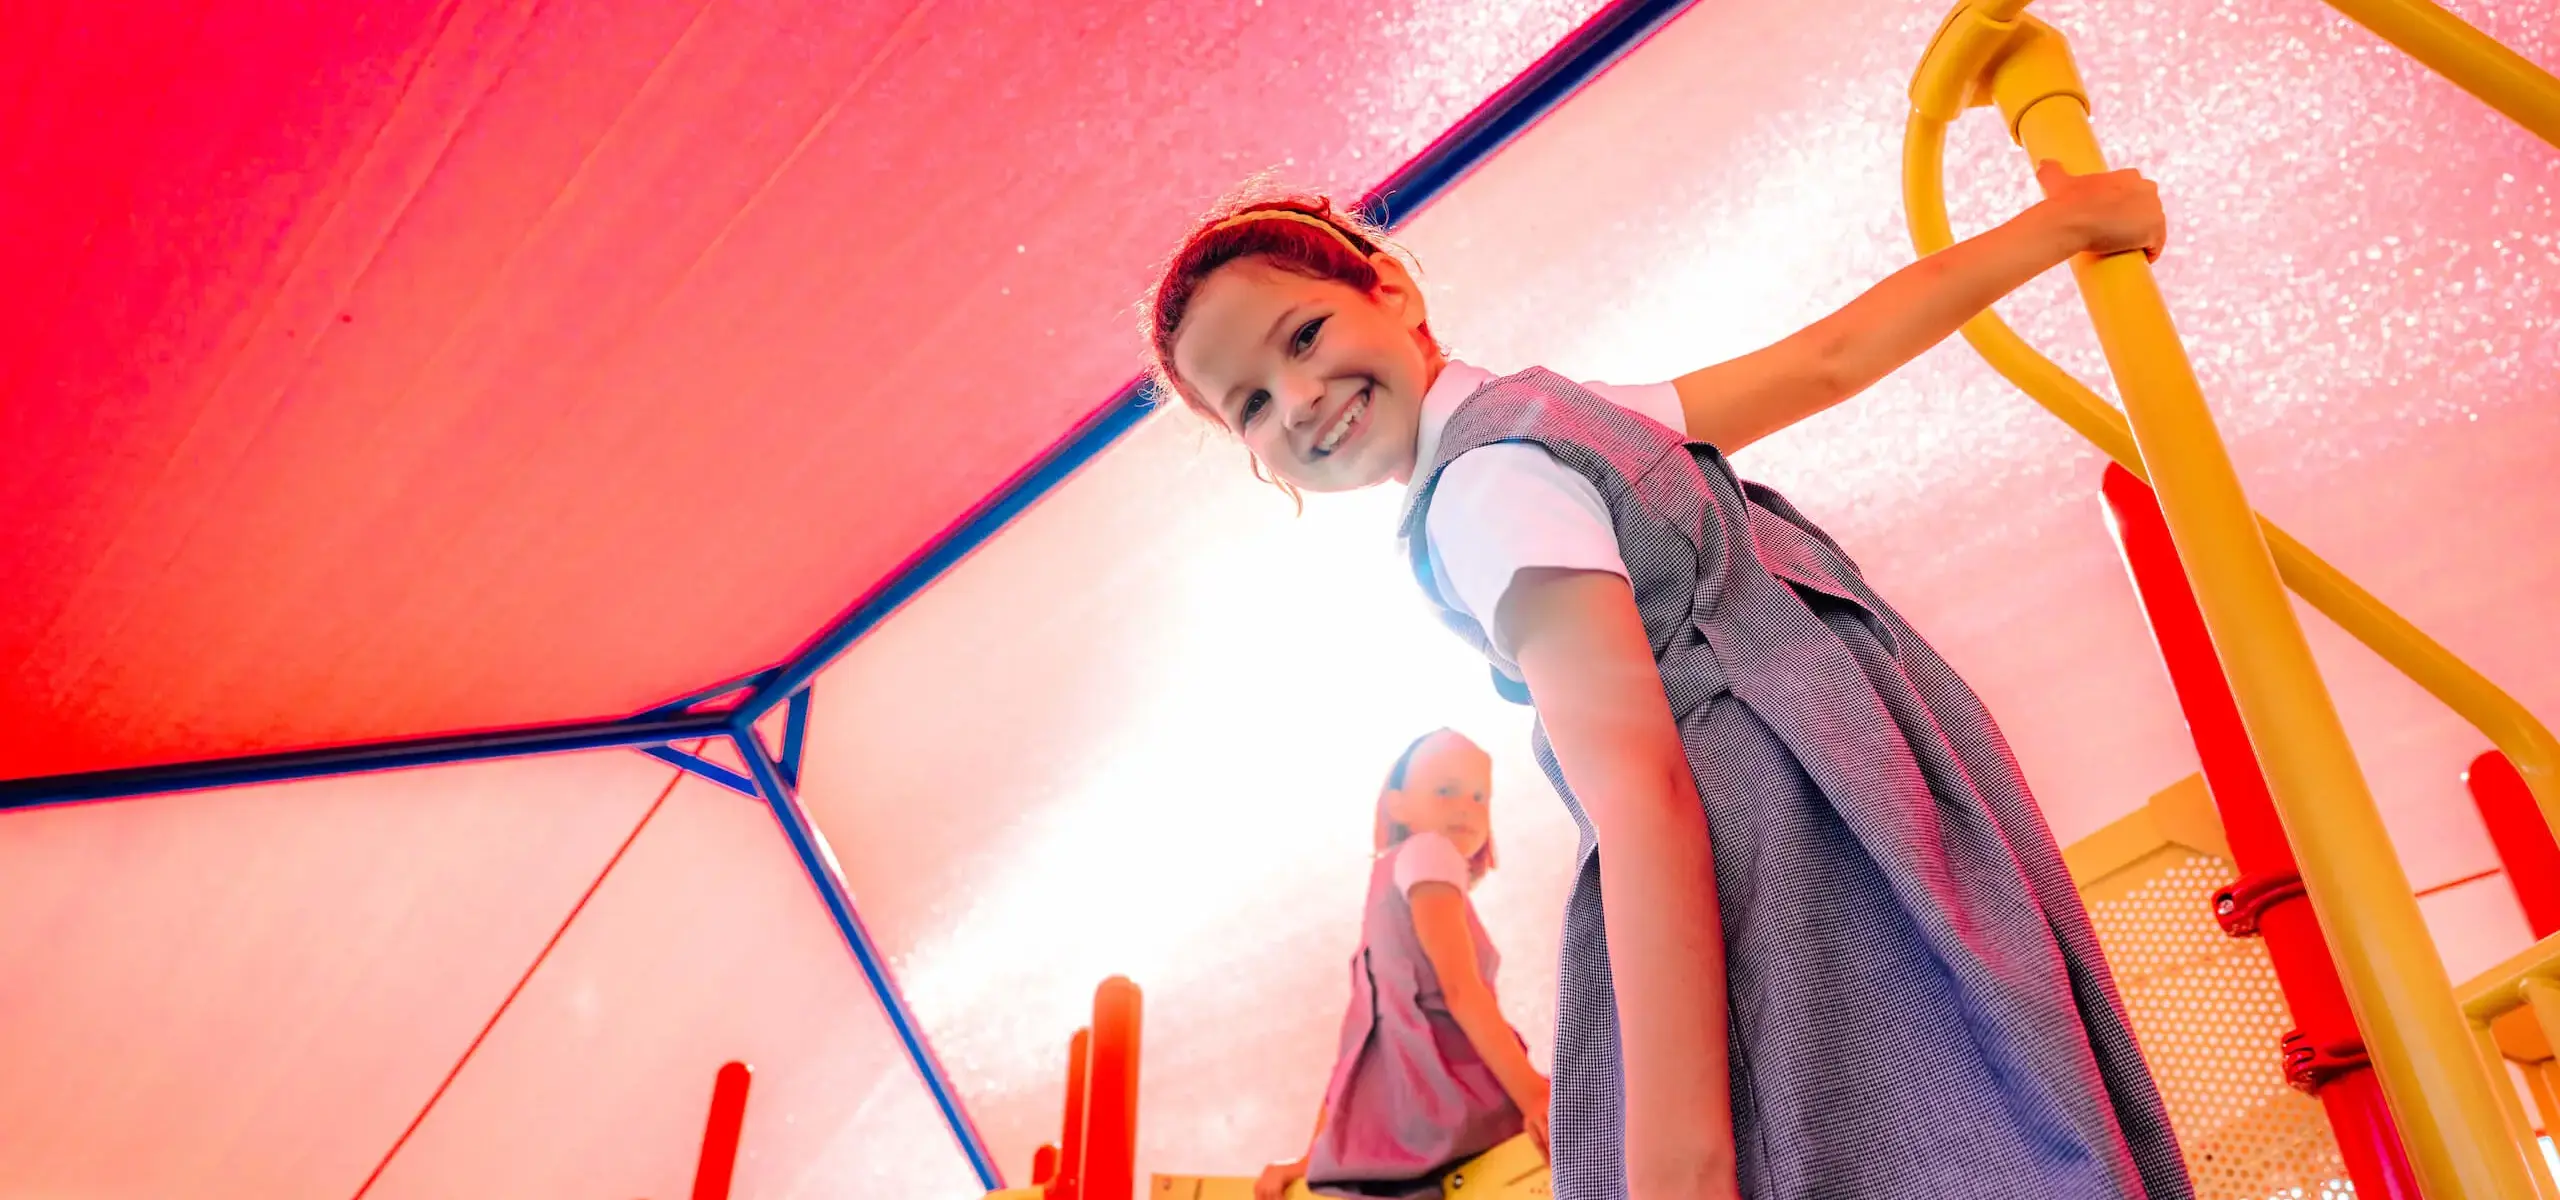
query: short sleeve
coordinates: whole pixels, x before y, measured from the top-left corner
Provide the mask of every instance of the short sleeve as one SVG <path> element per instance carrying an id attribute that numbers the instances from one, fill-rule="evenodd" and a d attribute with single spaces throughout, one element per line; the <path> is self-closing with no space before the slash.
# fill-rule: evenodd
<path id="1" fill-rule="evenodd" d="M 1432 565 L 1445 599 L 1468 614 L 1491 636 L 1499 602 L 1519 571 L 1536 568 L 1601 571 L 1626 576 L 1606 503 L 1591 480 L 1558 462 L 1544 448 L 1524 443 L 1503 443 L 1475 449 L 1447 465 L 1436 484 L 1425 525 Z"/>
<path id="2" fill-rule="evenodd" d="M 1444 468 L 1435 487 L 1425 527 L 1426 551 L 1444 600 L 1464 612 L 1493 638 L 1499 603 L 1517 573 L 1530 569 L 1588 570 L 1627 576 L 1608 506 L 1591 480 L 1559 462 L 1543 448 L 1529 443 L 1497 443 L 1463 454 Z M 1669 383 L 1626 385 L 1584 383 L 1594 395 L 1677 432 L 1685 420 L 1676 387 Z"/>
<path id="3" fill-rule="evenodd" d="M 1399 894 L 1409 894 L 1416 885 L 1428 882 L 1444 882 L 1464 891 L 1469 887 L 1471 873 L 1469 863 L 1446 836 L 1435 832 L 1413 834 L 1397 847 L 1393 869 L 1393 880 Z"/>

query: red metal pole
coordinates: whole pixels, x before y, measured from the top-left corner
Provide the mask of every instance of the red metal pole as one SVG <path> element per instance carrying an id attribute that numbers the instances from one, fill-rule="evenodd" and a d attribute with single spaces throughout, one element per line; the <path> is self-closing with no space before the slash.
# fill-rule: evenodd
<path id="1" fill-rule="evenodd" d="M 2231 936 L 2262 936 L 2297 1028 L 2283 1040 L 2287 1081 L 2322 1100 L 2359 1197 L 2418 1200 L 2420 1193 L 2379 1086 L 2372 1072 L 2335 968 L 2203 620 L 2151 489 L 2121 467 L 2109 465 L 2102 487 L 2110 522 L 2189 728 L 2241 878 L 2216 896 L 2216 917 Z"/>
<path id="2" fill-rule="evenodd" d="M 1079 1200 L 1132 1200 L 1134 1195 L 1141 1018 L 1140 990 L 1126 978 L 1115 976 L 1100 984 L 1094 997 L 1091 1051 L 1088 1064 L 1083 1171 Z"/>
<path id="3" fill-rule="evenodd" d="M 752 1074 L 747 1064 L 733 1061 L 719 1068 L 692 1193 L 693 1200 L 726 1200 L 730 1196 L 736 1158 L 740 1143 L 745 1105 Z"/>
<path id="4" fill-rule="evenodd" d="M 2504 755 L 2493 750 L 2474 759 L 2464 777 L 2536 941 L 2560 932 L 2560 840 L 2556 840 L 2519 772 Z"/>
<path id="5" fill-rule="evenodd" d="M 1091 1035 L 1088 1029 L 1080 1029 L 1071 1037 L 1059 1162 L 1054 1176 L 1045 1186 L 1046 1200 L 1078 1200 L 1081 1190 L 1084 1143 L 1086 1094 Z"/>

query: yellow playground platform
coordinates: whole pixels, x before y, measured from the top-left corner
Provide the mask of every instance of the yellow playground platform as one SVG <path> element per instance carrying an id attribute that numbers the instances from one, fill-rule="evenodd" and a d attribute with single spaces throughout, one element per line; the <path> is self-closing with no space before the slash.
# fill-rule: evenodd
<path id="1" fill-rule="evenodd" d="M 1545 1200 L 1553 1195 L 1549 1167 L 1532 1142 L 1525 1135 L 1505 1143 L 1448 1172 L 1443 1178 L 1444 1200 Z M 1148 1200 L 1254 1200 L 1253 1179 L 1244 1177 L 1212 1177 L 1153 1175 Z M 1286 1200 L 1313 1200 L 1302 1180 L 1285 1192 Z"/>

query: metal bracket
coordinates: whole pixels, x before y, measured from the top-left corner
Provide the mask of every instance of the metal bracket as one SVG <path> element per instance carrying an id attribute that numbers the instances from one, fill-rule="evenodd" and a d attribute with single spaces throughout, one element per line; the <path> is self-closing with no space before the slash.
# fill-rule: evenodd
<path id="1" fill-rule="evenodd" d="M 2217 892 L 2214 898 L 2214 910 L 2217 921 L 2227 935 L 2237 938 L 2256 936 L 2263 913 L 2278 903 L 2305 896 L 2305 887 L 2298 872 L 2247 875 Z"/>
<path id="2" fill-rule="evenodd" d="M 752 799 L 763 799 L 751 779 L 743 774 L 672 746 L 645 747 L 644 753 L 675 766 L 679 769 Z"/>
<path id="3" fill-rule="evenodd" d="M 2346 1074 L 2370 1068 L 2370 1061 L 2362 1041 L 2350 1038 L 2325 1044 L 2313 1044 L 2299 1029 L 2286 1034 L 2282 1040 L 2285 1076 L 2289 1084 L 2302 1092 L 2316 1096 L 2327 1083 Z"/>
<path id="4" fill-rule="evenodd" d="M 801 783 L 801 768 L 811 701 L 812 686 L 804 686 L 789 697 L 782 749 L 777 761 L 777 768 L 784 781 L 796 790 Z"/>

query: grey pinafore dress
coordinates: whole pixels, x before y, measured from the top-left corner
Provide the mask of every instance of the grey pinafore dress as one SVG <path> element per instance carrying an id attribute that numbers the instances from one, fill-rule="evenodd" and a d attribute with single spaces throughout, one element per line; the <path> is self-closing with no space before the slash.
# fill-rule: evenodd
<path id="1" fill-rule="evenodd" d="M 1340 1049 L 1325 1101 L 1325 1122 L 1309 1153 L 1307 1183 L 1317 1194 L 1419 1200 L 1439 1197 L 1442 1172 L 1522 1132 L 1522 1116 L 1447 1008 L 1437 975 L 1418 941 L 1407 897 L 1394 883 L 1394 847 L 1374 863 L 1363 921 L 1362 944 L 1350 963 L 1352 992 L 1342 1030 Z M 1468 919 L 1481 974 L 1490 989 L 1500 960 L 1469 904 Z"/>
<path id="2" fill-rule="evenodd" d="M 1708 815 L 1728 973 L 1732 1102 L 1741 1192 L 1751 1200 L 1929 1197 L 2183 1200 L 2193 1194 L 2157 1088 L 2138 1051 L 2081 901 L 2007 745 L 1979 699 L 1899 615 L 1872 592 L 1846 554 L 1773 490 L 1738 480 L 1721 454 L 1540 369 L 1486 383 L 1453 414 L 1417 479 L 1401 527 L 1417 574 L 1450 625 L 1491 660 L 1508 695 L 1520 684 L 1479 626 L 1437 594 L 1423 524 L 1440 471 L 1461 454 L 1500 441 L 1532 442 L 1593 482 L 1608 505 L 1623 561 Z M 1551 1134 L 1557 1196 L 1577 1200 L 1624 1197 L 1623 1080 L 1594 827 L 1564 778 L 1540 723 L 1533 750 L 1581 829 L 1579 864 L 1565 912 Z"/>

